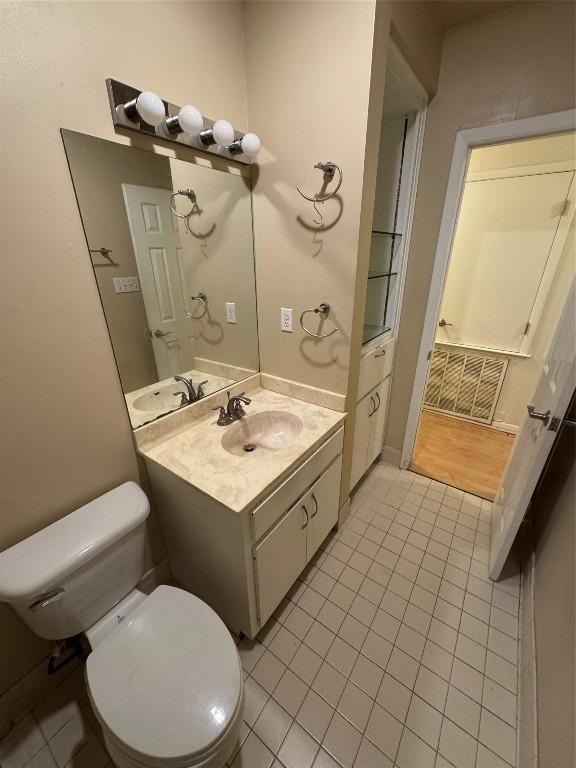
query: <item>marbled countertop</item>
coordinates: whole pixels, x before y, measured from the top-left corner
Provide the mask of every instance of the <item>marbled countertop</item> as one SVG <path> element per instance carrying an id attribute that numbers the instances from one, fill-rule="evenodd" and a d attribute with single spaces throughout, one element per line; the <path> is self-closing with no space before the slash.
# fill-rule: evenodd
<path id="1" fill-rule="evenodd" d="M 168 434 L 164 440 L 155 440 L 153 444 L 141 446 L 139 450 L 143 456 L 179 476 L 204 493 L 236 512 L 240 512 L 251 506 L 268 493 L 284 479 L 330 435 L 344 423 L 345 414 L 268 390 L 259 388 L 249 392 L 252 402 L 245 407 L 246 417 L 264 411 L 284 411 L 299 417 L 303 424 L 301 431 L 286 448 L 274 451 L 263 448 L 238 456 L 231 454 L 222 447 L 222 438 L 234 424 L 224 427 L 216 425 L 217 413 L 211 413 L 191 422 L 186 428 L 175 434 Z"/>

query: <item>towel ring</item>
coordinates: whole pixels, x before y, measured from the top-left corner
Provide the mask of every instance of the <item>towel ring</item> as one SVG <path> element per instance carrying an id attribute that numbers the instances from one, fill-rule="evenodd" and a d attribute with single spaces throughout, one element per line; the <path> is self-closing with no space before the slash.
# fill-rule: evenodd
<path id="1" fill-rule="evenodd" d="M 189 318 L 194 320 L 203 318 L 207 313 L 208 310 L 207 305 L 207 296 L 205 292 L 200 292 L 190 297 L 191 300 L 198 301 L 202 304 L 203 310 L 201 315 L 195 316 L 190 313 L 185 309 L 184 310 L 185 313 Z"/>
<path id="2" fill-rule="evenodd" d="M 323 315 L 325 317 L 327 317 L 330 311 L 330 305 L 326 303 L 321 303 L 317 308 L 310 308 L 303 311 L 300 316 L 300 324 L 305 333 L 314 338 L 326 338 L 334 334 L 338 330 L 337 326 L 326 334 L 321 334 L 313 333 L 304 326 L 303 319 L 307 313 L 312 312 Z"/>
<path id="3" fill-rule="evenodd" d="M 170 202 L 172 213 L 178 218 L 186 220 L 186 223 L 190 215 L 198 208 L 198 204 L 196 194 L 192 189 L 187 189 L 185 190 L 178 190 L 171 195 Z M 178 196 L 184 196 L 190 201 L 191 207 L 189 211 L 185 213 L 179 213 L 174 206 L 174 199 Z"/>
<path id="4" fill-rule="evenodd" d="M 336 171 L 338 171 L 339 177 L 338 182 L 334 190 L 327 194 L 310 196 L 306 194 L 297 186 L 297 190 L 303 198 L 315 204 L 318 203 L 323 203 L 336 195 L 343 181 L 343 173 L 341 167 L 335 163 L 329 161 L 325 162 L 318 162 L 313 168 L 323 170 L 326 181 L 330 181 L 334 176 Z"/>

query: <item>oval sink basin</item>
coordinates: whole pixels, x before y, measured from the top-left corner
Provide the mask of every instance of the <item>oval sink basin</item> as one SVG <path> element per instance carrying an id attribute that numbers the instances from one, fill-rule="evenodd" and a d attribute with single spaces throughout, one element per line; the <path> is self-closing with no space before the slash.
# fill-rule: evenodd
<path id="1" fill-rule="evenodd" d="M 266 411 L 245 416 L 227 428 L 221 442 L 223 448 L 231 454 L 239 456 L 258 454 L 260 452 L 280 451 L 290 446 L 302 429 L 303 424 L 300 418 L 288 412 L 280 411 Z"/>
<path id="2" fill-rule="evenodd" d="M 180 383 L 175 382 L 158 387 L 153 391 L 140 396 L 133 401 L 132 407 L 141 411 L 151 411 L 177 409 L 180 405 L 180 399 L 179 394 L 186 391 L 185 387 Z"/>

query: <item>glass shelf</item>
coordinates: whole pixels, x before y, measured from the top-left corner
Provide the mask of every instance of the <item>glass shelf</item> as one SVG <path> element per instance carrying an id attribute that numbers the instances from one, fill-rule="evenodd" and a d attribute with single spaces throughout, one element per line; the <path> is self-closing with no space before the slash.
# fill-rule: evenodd
<path id="1" fill-rule="evenodd" d="M 363 331 L 363 337 L 362 344 L 365 344 L 390 330 L 389 326 L 380 325 L 376 325 L 364 324 Z"/>
<path id="2" fill-rule="evenodd" d="M 368 273 L 368 279 L 370 279 L 388 277 L 396 276 L 399 273 L 395 272 L 383 272 L 370 270 Z"/>

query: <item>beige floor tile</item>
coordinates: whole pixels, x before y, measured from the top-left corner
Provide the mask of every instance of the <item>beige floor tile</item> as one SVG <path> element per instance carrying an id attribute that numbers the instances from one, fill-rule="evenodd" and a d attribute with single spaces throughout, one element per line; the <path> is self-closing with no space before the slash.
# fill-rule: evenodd
<path id="1" fill-rule="evenodd" d="M 402 733 L 403 727 L 402 723 L 395 718 L 375 702 L 365 733 L 366 737 L 392 761 L 394 761 L 397 753 Z"/>
<path id="2" fill-rule="evenodd" d="M 267 650 L 262 656 L 255 666 L 252 672 L 252 676 L 267 692 L 271 694 L 281 678 L 286 668 L 285 664 L 269 651 Z"/>
<path id="3" fill-rule="evenodd" d="M 268 692 L 258 683 L 251 676 L 245 681 L 244 688 L 243 715 L 243 719 L 248 725 L 252 727 L 256 721 L 265 705 L 269 697 Z"/>
<path id="4" fill-rule="evenodd" d="M 352 768 L 354 760 L 362 738 L 362 734 L 358 731 L 340 714 L 336 712 L 332 720 L 322 743 L 322 747 L 328 752 L 345 768 Z"/>
<path id="5" fill-rule="evenodd" d="M 420 666 L 414 688 L 414 692 L 422 699 L 442 713 L 444 710 L 448 689 L 448 682 L 443 679 L 423 666 Z"/>
<path id="6" fill-rule="evenodd" d="M 312 688 L 333 707 L 336 707 L 346 683 L 346 678 L 329 664 L 324 661 L 313 683 Z"/>
<path id="7" fill-rule="evenodd" d="M 509 725 L 516 728 L 517 724 L 517 696 L 505 688 L 489 678 L 485 678 L 483 694 L 482 705 L 503 720 Z"/>
<path id="8" fill-rule="evenodd" d="M 410 704 L 412 693 L 410 689 L 406 687 L 389 674 L 385 674 L 382 680 L 376 699 L 379 704 L 397 719 L 404 723 Z"/>
<path id="9" fill-rule="evenodd" d="M 303 643 L 298 649 L 291 661 L 289 667 L 296 675 L 309 685 L 311 685 L 313 680 L 317 673 L 324 659 Z"/>
<path id="10" fill-rule="evenodd" d="M 361 732 L 365 730 L 373 704 L 373 699 L 368 696 L 365 692 L 349 681 L 346 686 L 336 709 Z"/>
<path id="11" fill-rule="evenodd" d="M 292 717 L 295 717 L 305 697 L 308 690 L 308 686 L 288 668 L 274 690 L 272 696 Z"/>
<path id="12" fill-rule="evenodd" d="M 515 765 L 516 757 L 516 730 L 494 715 L 486 709 L 482 707 L 480 726 L 480 732 L 479 736 L 480 742 L 511 765 Z"/>
<path id="13" fill-rule="evenodd" d="M 396 764 L 397 768 L 434 768 L 436 756 L 436 751 L 406 727 L 403 732 L 396 760 Z"/>
<path id="14" fill-rule="evenodd" d="M 319 748 L 318 743 L 295 721 L 291 727 L 284 741 L 278 754 L 279 760 L 288 768 L 311 768 Z"/>
<path id="15" fill-rule="evenodd" d="M 405 721 L 407 726 L 433 749 L 437 749 L 442 722 L 442 716 L 440 712 L 416 695 L 414 695 L 411 700 L 408 714 Z"/>
<path id="16" fill-rule="evenodd" d="M 320 743 L 323 739 L 329 724 L 334 714 L 334 708 L 313 690 L 309 690 L 301 706 L 296 718 L 300 725 Z"/>
<path id="17" fill-rule="evenodd" d="M 363 737 L 353 766 L 353 768 L 382 768 L 393 768 L 393 763 L 378 749 L 367 739 Z"/>
<path id="18" fill-rule="evenodd" d="M 478 738 L 481 706 L 478 703 L 454 687 L 450 685 L 444 714 L 447 717 L 476 739 Z"/>
<path id="19" fill-rule="evenodd" d="M 323 658 L 325 657 L 335 637 L 335 633 L 333 632 L 315 620 L 304 639 L 305 644 L 308 646 Z"/>
<path id="20" fill-rule="evenodd" d="M 415 682 L 419 665 L 417 661 L 400 649 L 396 647 L 394 647 L 385 671 L 396 679 L 412 691 Z"/>
<path id="21" fill-rule="evenodd" d="M 350 679 L 359 687 L 367 693 L 371 698 L 375 698 L 384 674 L 384 670 L 361 653 L 357 659 L 353 669 L 350 675 Z"/>
<path id="22" fill-rule="evenodd" d="M 477 747 L 477 741 L 450 720 L 444 718 L 442 725 L 439 747 L 439 753 L 448 760 L 451 764 L 460 768 L 475 768 Z"/>
<path id="23" fill-rule="evenodd" d="M 257 735 L 251 732 L 242 746 L 240 751 L 232 764 L 232 768 L 269 768 L 272 764 L 274 760 L 274 756 Z"/>
<path id="24" fill-rule="evenodd" d="M 349 676 L 358 656 L 358 651 L 346 642 L 341 637 L 336 637 L 325 659 L 346 677 Z"/>
<path id="25" fill-rule="evenodd" d="M 280 747 L 292 723 L 292 717 L 274 699 L 270 698 L 267 702 L 256 722 L 253 729 L 256 734 L 267 747 L 275 754 Z"/>

